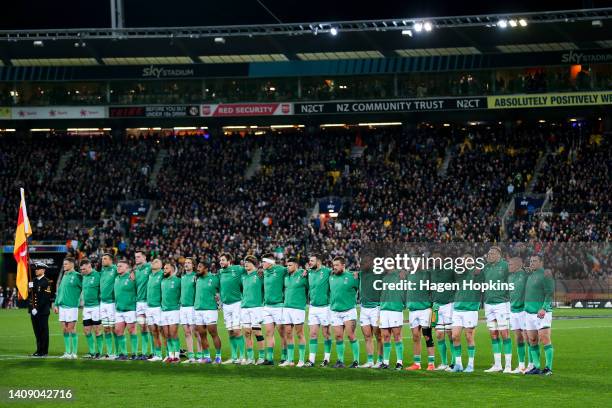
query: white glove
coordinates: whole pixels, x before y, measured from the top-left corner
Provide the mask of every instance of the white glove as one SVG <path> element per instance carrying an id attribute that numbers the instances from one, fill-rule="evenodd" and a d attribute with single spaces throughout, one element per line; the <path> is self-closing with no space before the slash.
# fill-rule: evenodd
<path id="1" fill-rule="evenodd" d="M 35 316 L 37 313 L 37 311 L 34 307 L 31 312 L 32 316 Z"/>
<path id="2" fill-rule="evenodd" d="M 29 282 L 28 285 L 29 288 L 33 288 L 33 282 Z"/>

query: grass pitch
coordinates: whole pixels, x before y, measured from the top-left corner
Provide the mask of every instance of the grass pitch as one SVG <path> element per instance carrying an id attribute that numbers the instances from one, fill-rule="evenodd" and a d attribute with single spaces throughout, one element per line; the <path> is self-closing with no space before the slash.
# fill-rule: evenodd
<path id="1" fill-rule="evenodd" d="M 482 371 L 492 364 L 491 345 L 483 322 L 478 326 L 475 364 L 477 371 L 471 374 L 435 372 L 404 372 L 357 369 L 338 370 L 318 368 L 308 369 L 249 366 L 175 365 L 167 366 L 160 363 L 72 360 L 29 358 L 25 356 L 34 351 L 34 338 L 26 310 L 0 311 L 0 407 L 39 405 L 46 402 L 9 400 L 8 395 L 10 389 L 71 389 L 74 397 L 71 401 L 49 400 L 49 406 L 83 407 L 102 406 L 110 407 L 139 406 L 158 407 L 191 406 L 241 407 L 312 406 L 357 407 L 371 405 L 390 407 L 423 406 L 501 406 L 612 407 L 611 369 L 612 329 L 612 311 L 563 309 L 554 311 L 554 317 L 567 316 L 565 320 L 555 320 L 553 324 L 553 344 L 555 348 L 554 375 L 550 377 L 495 374 L 487 374 Z M 63 351 L 63 342 L 56 314 L 50 317 L 50 355 L 59 356 Z M 404 326 L 405 345 L 404 366 L 412 361 L 412 346 L 407 326 Z M 86 340 L 82 335 L 79 339 L 80 355 L 86 352 Z M 224 334 L 224 359 L 230 351 Z M 362 342 L 361 359 L 365 360 L 365 348 Z M 350 357 L 350 348 L 347 343 L 347 362 Z M 318 357 L 322 357 L 322 340 Z M 589 318 L 571 319 L 577 315 Z M 467 357 L 464 344 L 464 362 Z M 79 322 L 78 331 L 83 331 Z"/>

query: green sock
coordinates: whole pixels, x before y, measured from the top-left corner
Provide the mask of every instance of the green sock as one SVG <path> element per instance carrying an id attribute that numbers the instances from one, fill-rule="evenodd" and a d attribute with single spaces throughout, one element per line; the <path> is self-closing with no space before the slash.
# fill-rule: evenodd
<path id="1" fill-rule="evenodd" d="M 517 345 L 517 349 L 518 359 L 519 363 L 524 363 L 525 361 L 525 343 L 518 343 Z"/>
<path id="2" fill-rule="evenodd" d="M 154 355 L 158 357 L 161 357 L 162 355 L 161 347 L 154 346 Z"/>
<path id="3" fill-rule="evenodd" d="M 401 341 L 397 341 L 396 343 L 395 341 L 396 358 L 398 361 L 402 361 L 403 363 L 403 351 L 404 353 L 403 346 L 403 342 Z"/>
<path id="4" fill-rule="evenodd" d="M 127 348 L 124 334 L 119 336 L 116 336 L 116 340 L 118 345 L 117 350 L 119 354 L 127 355 Z"/>
<path id="5" fill-rule="evenodd" d="M 142 344 L 141 347 L 142 354 L 145 355 L 149 354 L 149 341 L 150 337 L 148 332 L 142 332 L 141 335 L 142 340 L 141 341 Z"/>
<path id="6" fill-rule="evenodd" d="M 383 356 L 384 355 L 380 354 L 378 356 L 378 362 L 382 362 L 383 360 Z"/>
<path id="7" fill-rule="evenodd" d="M 273 361 L 274 357 L 274 351 L 273 347 L 268 347 L 266 348 L 267 356 L 267 360 L 272 361 Z"/>
<path id="8" fill-rule="evenodd" d="M 187 358 L 190 359 L 190 360 L 195 358 L 195 356 L 194 352 L 188 352 L 187 354 Z"/>
<path id="9" fill-rule="evenodd" d="M 286 360 L 293 362 L 294 360 L 294 344 L 292 343 L 287 345 L 287 355 Z"/>
<path id="10" fill-rule="evenodd" d="M 508 338 L 503 340 L 503 353 L 506 354 L 512 354 L 512 342 L 510 338 Z"/>
<path id="11" fill-rule="evenodd" d="M 195 354 L 195 359 L 199 359 L 198 360 L 202 358 L 203 358 L 202 352 L 201 351 L 197 351 Z"/>
<path id="12" fill-rule="evenodd" d="M 71 333 L 72 343 L 72 353 L 75 354 L 77 353 L 78 349 L 78 337 L 77 333 Z"/>
<path id="13" fill-rule="evenodd" d="M 501 348 L 499 339 L 492 339 L 492 348 L 493 354 L 497 354 L 501 353 Z"/>
<path id="14" fill-rule="evenodd" d="M 545 355 L 546 367 L 550 370 L 552 370 L 553 366 L 554 349 L 552 343 L 551 344 L 545 345 L 544 348 Z"/>
<path id="15" fill-rule="evenodd" d="M 330 339 L 326 340 L 324 340 L 324 353 L 331 353 L 332 345 L 332 340 Z"/>
<path id="16" fill-rule="evenodd" d="M 428 355 L 428 364 L 434 364 L 435 362 L 435 355 Z"/>
<path id="17" fill-rule="evenodd" d="M 539 345 L 533 345 L 535 346 L 530 345 L 529 347 L 530 351 L 530 359 L 533 364 L 535 368 L 540 368 L 540 350 Z"/>
<path id="18" fill-rule="evenodd" d="M 309 353 L 314 353 L 316 354 L 318 347 L 318 340 L 316 339 L 310 339 L 309 342 Z"/>
<path id="19" fill-rule="evenodd" d="M 254 352 L 253 348 L 250 348 L 250 347 L 246 349 L 247 357 L 249 360 L 253 360 L 254 358 Z"/>
<path id="20" fill-rule="evenodd" d="M 305 356 L 305 352 L 306 348 L 305 344 L 299 344 L 298 347 L 299 360 L 298 361 L 304 362 Z"/>
<path id="21" fill-rule="evenodd" d="M 344 362 L 344 347 L 345 345 L 343 340 L 336 340 L 336 350 L 338 358 L 338 361 L 343 362 Z"/>
<path id="22" fill-rule="evenodd" d="M 137 334 L 130 334 L 130 343 L 131 349 L 132 354 L 136 354 L 138 351 L 138 338 Z"/>
<path id="23" fill-rule="evenodd" d="M 453 359 L 456 360 L 457 357 L 461 357 L 462 353 L 461 347 L 461 343 L 458 345 L 454 345 L 453 348 Z M 453 361 L 454 364 L 456 362 L 454 361 Z"/>
<path id="24" fill-rule="evenodd" d="M 85 335 L 87 343 L 88 349 L 88 353 L 92 355 L 95 354 L 95 341 L 92 333 L 89 333 Z"/>
<path id="25" fill-rule="evenodd" d="M 439 353 L 441 360 L 441 364 L 444 365 L 448 365 L 447 352 L 447 347 L 446 340 L 444 337 L 443 339 L 438 341 L 437 344 Z"/>
<path id="26" fill-rule="evenodd" d="M 115 354 L 121 354 L 120 347 L 120 343 L 119 336 L 118 336 L 113 333 L 114 345 Z"/>
<path id="27" fill-rule="evenodd" d="M 102 354 L 104 345 L 104 337 L 101 333 L 100 335 L 96 336 L 96 349 L 97 353 Z"/>
<path id="28" fill-rule="evenodd" d="M 261 349 L 258 349 L 258 359 L 263 359 L 261 360 L 265 359 L 265 350 L 263 348 L 259 348 Z"/>
<path id="29" fill-rule="evenodd" d="M 237 346 L 236 337 L 232 336 L 230 336 L 229 339 L 231 347 L 231 358 L 232 360 L 236 360 L 237 358 Z"/>
<path id="30" fill-rule="evenodd" d="M 287 360 L 287 351 L 288 351 L 286 347 L 284 348 L 282 348 L 281 353 L 281 360 Z"/>
<path id="31" fill-rule="evenodd" d="M 468 346 L 468 357 L 470 358 L 474 358 L 475 354 L 475 346 Z"/>
<path id="32" fill-rule="evenodd" d="M 387 365 L 390 359 L 391 349 L 391 343 L 389 342 L 384 342 L 383 345 L 383 361 L 387 363 Z"/>
<path id="33" fill-rule="evenodd" d="M 414 363 L 420 365 L 421 363 L 421 356 L 419 355 L 414 355 L 413 357 Z"/>
<path id="34" fill-rule="evenodd" d="M 104 334 L 104 338 L 106 349 L 106 354 L 110 355 L 109 356 L 114 354 L 113 351 L 113 334 L 111 333 L 106 333 Z"/>
<path id="35" fill-rule="evenodd" d="M 63 336 L 64 336 L 65 354 L 70 354 L 71 341 L 70 340 L 70 333 L 64 333 Z"/>
<path id="36" fill-rule="evenodd" d="M 221 348 L 216 348 L 215 351 L 215 357 L 221 357 L 222 351 L 221 353 Z"/>
<path id="37" fill-rule="evenodd" d="M 237 347 L 238 351 L 240 354 L 241 358 L 246 358 L 246 343 L 243 335 L 241 335 L 237 337 Z"/>
<path id="38" fill-rule="evenodd" d="M 353 361 L 359 362 L 360 352 L 360 347 L 359 343 L 357 339 L 350 341 L 350 342 L 353 355 Z"/>
<path id="39" fill-rule="evenodd" d="M 373 354 L 367 354 L 367 363 L 372 363 L 374 362 L 374 358 Z"/>
<path id="40" fill-rule="evenodd" d="M 202 357 L 203 358 L 209 358 L 211 357 L 209 348 L 204 349 L 201 353 Z"/>

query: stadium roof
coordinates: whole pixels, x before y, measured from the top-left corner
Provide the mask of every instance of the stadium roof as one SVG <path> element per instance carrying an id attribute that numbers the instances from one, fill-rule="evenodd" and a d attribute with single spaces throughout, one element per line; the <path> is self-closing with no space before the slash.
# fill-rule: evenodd
<path id="1" fill-rule="evenodd" d="M 612 43 L 612 8 L 593 9 L 426 18 L 428 19 L 406 18 L 378 20 L 344 21 L 281 24 L 159 28 L 20 30 L 0 32 L 0 60 L 5 65 L 26 66 L 113 65 L 260 62 L 260 61 L 323 60 L 422 56 L 431 55 L 459 55 L 609 48 Z"/>

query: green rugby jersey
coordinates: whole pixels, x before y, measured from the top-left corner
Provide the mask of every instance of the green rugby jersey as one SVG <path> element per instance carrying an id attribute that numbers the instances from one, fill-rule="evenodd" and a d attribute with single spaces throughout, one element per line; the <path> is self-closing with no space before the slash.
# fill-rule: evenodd
<path id="1" fill-rule="evenodd" d="M 127 272 L 122 275 L 118 275 L 115 280 L 114 289 L 116 308 L 116 310 L 120 312 L 131 311 L 136 311 L 137 286 L 135 280 L 130 279 L 130 273 Z"/>
<path id="2" fill-rule="evenodd" d="M 241 308 L 247 308 L 259 307 L 263 306 L 263 277 L 260 277 L 256 270 L 245 274 L 241 276 L 242 288 L 242 297 Z"/>
<path id="3" fill-rule="evenodd" d="M 538 313 L 542 309 L 548 312 L 552 312 L 552 304 L 554 292 L 554 280 L 551 274 L 546 273 L 542 267 L 530 273 L 527 279 L 525 291 L 525 312 L 532 314 Z"/>
<path id="4" fill-rule="evenodd" d="M 407 308 L 411 311 L 425 310 L 432 306 L 430 289 L 421 288 L 421 282 L 425 283 L 426 281 L 430 280 L 431 272 L 428 270 L 421 269 L 412 274 L 407 274 L 406 280 L 413 283 L 413 289 L 407 291 Z"/>
<path id="5" fill-rule="evenodd" d="M 114 286 L 115 280 L 118 275 L 116 265 L 112 264 L 112 265 L 106 267 L 102 266 L 100 273 L 100 295 L 102 303 L 114 303 L 115 299 L 114 294 Z"/>
<path id="6" fill-rule="evenodd" d="M 359 289 L 360 299 L 360 303 L 362 308 L 374 308 L 379 306 L 380 298 L 380 292 L 373 289 L 374 281 L 379 280 L 381 276 L 375 274 L 371 271 L 364 272 L 360 271 L 359 274 L 360 287 Z"/>
<path id="7" fill-rule="evenodd" d="M 486 283 L 499 283 L 497 282 L 507 283 L 509 274 L 507 262 L 503 259 L 495 263 L 489 263 L 485 265 L 482 271 L 485 284 Z M 507 290 L 493 290 L 489 289 L 484 294 L 484 304 L 497 304 L 507 302 L 509 301 L 509 294 Z"/>
<path id="8" fill-rule="evenodd" d="M 331 269 L 325 267 L 321 267 L 318 269 L 310 269 L 308 272 L 308 280 L 310 304 L 312 306 L 321 307 L 329 305 L 329 280 Z"/>
<path id="9" fill-rule="evenodd" d="M 168 277 L 163 278 L 161 284 L 162 300 L 161 307 L 162 311 L 175 311 L 180 309 L 181 281 L 182 280 L 175 275 L 171 275 Z"/>
<path id="10" fill-rule="evenodd" d="M 149 276 L 151 272 L 151 267 L 150 263 L 143 263 L 145 264 L 135 266 L 134 269 L 135 278 L 137 289 L 137 302 L 147 302 L 147 288 Z"/>
<path id="11" fill-rule="evenodd" d="M 307 302 L 308 278 L 303 276 L 304 272 L 304 269 L 299 269 L 292 274 L 287 273 L 284 280 L 285 296 L 284 307 L 289 308 L 305 310 Z"/>
<path id="12" fill-rule="evenodd" d="M 514 284 L 514 290 L 510 290 L 510 296 L 511 312 L 516 313 L 524 311 L 525 295 L 525 289 L 528 276 L 525 270 L 522 268 L 517 271 L 513 273 L 509 273 L 508 283 Z"/>
<path id="13" fill-rule="evenodd" d="M 226 268 L 220 269 L 219 273 L 220 275 L 220 296 L 223 304 L 233 304 L 242 300 L 241 285 L 242 275 L 246 273 L 246 269 L 237 265 L 231 265 Z"/>
<path id="14" fill-rule="evenodd" d="M 55 302 L 56 306 L 61 306 L 67 308 L 79 308 L 82 285 L 82 275 L 73 270 L 64 273 L 59 286 L 56 300 Z"/>
<path id="15" fill-rule="evenodd" d="M 97 270 L 92 270 L 90 274 L 86 275 L 82 275 L 82 286 L 84 306 L 87 307 L 92 307 L 100 305 L 100 274 Z"/>
<path id="16" fill-rule="evenodd" d="M 197 277 L 195 272 L 191 271 L 193 272 L 188 273 L 184 273 L 181 277 L 181 292 L 180 303 L 182 307 L 190 307 L 194 306 L 195 296 L 195 291 L 196 281 Z"/>
<path id="17" fill-rule="evenodd" d="M 453 284 L 455 281 L 455 273 L 453 269 L 434 269 L 431 273 L 431 282 L 439 284 L 444 283 L 448 283 Z M 454 290 L 445 290 L 441 292 L 435 291 L 432 292 L 432 300 L 435 305 L 445 305 L 453 302 L 454 296 Z"/>
<path id="18" fill-rule="evenodd" d="M 152 270 L 149 276 L 147 287 L 147 307 L 161 307 L 161 282 L 163 278 L 163 272 L 164 271 L 160 270 L 156 272 Z"/>
<path id="19" fill-rule="evenodd" d="M 283 295 L 284 281 L 285 276 L 287 273 L 287 269 L 279 265 L 274 265 L 264 271 L 264 305 L 271 307 L 282 307 L 284 299 Z"/>
<path id="20" fill-rule="evenodd" d="M 380 294 L 380 310 L 401 312 L 404 310 L 404 306 L 406 302 L 406 298 L 407 292 L 404 290 L 395 290 L 388 289 L 384 290 L 379 290 Z M 402 279 L 399 271 L 393 271 L 382 275 L 375 275 L 381 280 L 383 284 L 400 283 Z M 381 284 L 380 287 L 384 287 Z"/>
<path id="21" fill-rule="evenodd" d="M 478 311 L 480 307 L 482 296 L 482 291 L 470 289 L 466 284 L 467 283 L 475 284 L 474 283 L 482 284 L 483 280 L 483 274 L 481 270 L 478 274 L 476 268 L 468 269 L 461 274 L 456 274 L 455 280 L 459 285 L 459 289 L 455 292 L 453 309 L 460 311 Z"/>
<path id="22" fill-rule="evenodd" d="M 330 308 L 332 311 L 339 312 L 347 311 L 356 307 L 356 297 L 359 286 L 359 279 L 354 277 L 353 272 L 345 271 L 343 273 L 339 274 L 332 273 L 329 278 L 330 288 Z"/>
<path id="23" fill-rule="evenodd" d="M 197 278 L 196 282 L 194 310 L 217 310 L 218 306 L 215 297 L 220 288 L 220 279 L 218 274 L 207 273 L 207 274 Z"/>

